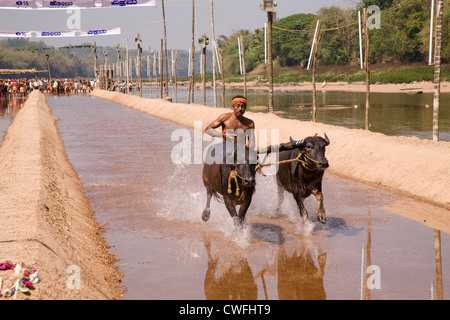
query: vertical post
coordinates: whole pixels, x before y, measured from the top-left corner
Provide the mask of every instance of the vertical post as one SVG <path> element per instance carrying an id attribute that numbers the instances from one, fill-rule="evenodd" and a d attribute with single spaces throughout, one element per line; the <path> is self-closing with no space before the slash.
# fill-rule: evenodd
<path id="1" fill-rule="evenodd" d="M 139 45 L 138 50 L 138 67 L 139 89 L 139 94 L 141 98 L 142 96 L 142 85 L 141 68 L 141 55 L 142 49 Z"/>
<path id="2" fill-rule="evenodd" d="M 320 30 L 321 26 L 321 22 L 322 21 L 318 20 L 317 29 L 318 33 L 317 34 L 317 38 L 314 43 L 313 53 L 312 58 L 312 75 L 313 95 L 313 106 L 312 104 L 313 110 L 312 114 L 313 116 L 313 122 L 316 122 L 317 107 L 316 104 L 316 83 L 315 79 L 317 60 L 318 47 L 322 34 Z"/>
<path id="3" fill-rule="evenodd" d="M 176 104 L 177 102 L 177 68 L 176 70 L 177 64 L 178 54 L 178 50 L 176 50 L 174 64 L 174 75 L 175 87 L 175 91 L 174 96 L 175 94 L 174 101 Z"/>
<path id="4" fill-rule="evenodd" d="M 152 93 L 152 85 L 151 68 L 151 51 L 149 46 L 148 53 L 148 69 L 149 77 L 150 93 L 150 98 L 153 98 Z"/>
<path id="5" fill-rule="evenodd" d="M 219 51 L 219 58 L 221 69 L 222 87 L 222 108 L 225 108 L 225 86 L 224 73 L 223 60 L 222 51 L 219 47 L 218 53 Z"/>
<path id="6" fill-rule="evenodd" d="M 432 57 L 433 55 L 432 45 L 433 43 L 433 29 L 434 15 L 435 3 L 434 5 L 435 0 L 431 0 L 431 9 L 430 24 L 430 28 L 429 47 L 429 65 L 432 65 L 433 63 Z"/>
<path id="7" fill-rule="evenodd" d="M 245 54 L 245 49 L 243 41 L 243 37 L 241 34 L 240 38 L 241 48 L 242 54 L 241 52 L 242 60 L 242 68 L 244 80 L 244 96 L 246 96 L 247 88 L 246 79 Z"/>
<path id="8" fill-rule="evenodd" d="M 164 29 L 164 45 L 165 65 L 165 71 L 166 85 L 164 88 L 164 96 L 167 97 L 168 95 L 168 62 L 167 43 L 166 26 L 165 11 L 164 0 L 162 0 L 162 10 Z"/>
<path id="9" fill-rule="evenodd" d="M 369 130 L 369 118 L 370 96 L 370 72 L 369 53 L 370 47 L 369 43 L 368 24 L 368 16 L 366 8 L 364 8 L 363 11 L 363 21 L 365 37 L 365 57 L 366 79 L 366 90 L 365 113 L 365 130 Z"/>
<path id="10" fill-rule="evenodd" d="M 161 39 L 161 43 L 160 58 L 160 90 L 161 98 L 163 98 L 164 97 L 163 92 L 164 87 L 163 78 L 163 39 Z"/>
<path id="11" fill-rule="evenodd" d="M 195 20 L 195 0 L 192 0 L 192 44 L 191 48 L 190 77 L 189 89 L 188 98 L 188 104 L 192 102 L 194 102 L 194 59 L 195 47 L 194 36 L 195 30 L 194 26 Z"/>
<path id="12" fill-rule="evenodd" d="M 215 34 L 214 21 L 213 0 L 211 0 L 210 4 L 211 6 L 211 28 L 212 48 L 212 62 L 213 82 L 213 103 L 214 107 L 217 107 L 216 86 L 216 63 L 215 54 L 216 47 Z"/>
<path id="13" fill-rule="evenodd" d="M 363 69 L 363 61 L 362 46 L 362 38 L 361 21 L 361 13 L 362 12 L 358 11 L 358 17 L 359 35 L 359 45 L 360 63 L 360 68 Z"/>
<path id="14" fill-rule="evenodd" d="M 273 103 L 273 68 L 272 47 L 272 32 L 273 16 L 272 12 L 268 12 L 268 29 L 267 27 L 268 33 L 268 61 L 269 69 L 268 67 L 269 88 L 269 102 L 268 100 L 269 108 L 269 112 L 272 113 L 274 112 Z"/>
<path id="15" fill-rule="evenodd" d="M 203 99 L 203 105 L 206 105 L 206 44 L 207 38 L 205 33 L 203 36 L 202 56 L 202 81 Z"/>
<path id="16" fill-rule="evenodd" d="M 95 63 L 94 67 L 95 77 L 97 81 L 99 77 L 98 63 L 98 59 L 96 43 L 95 41 L 93 46 L 94 48 L 94 53 Z"/>
<path id="17" fill-rule="evenodd" d="M 436 19 L 435 36 L 434 69 L 435 67 L 434 76 L 434 87 L 433 110 L 433 141 L 439 141 L 439 119 L 440 97 L 440 84 L 441 62 L 442 36 L 443 9 L 444 5 L 443 0 L 437 0 Z"/>
<path id="18" fill-rule="evenodd" d="M 121 48 L 119 43 L 116 48 L 117 49 L 118 57 L 118 64 L 119 72 L 117 72 L 118 79 L 119 83 L 119 87 L 121 83 L 121 55 L 120 50 Z"/>
<path id="19" fill-rule="evenodd" d="M 126 39 L 126 91 L 128 95 L 129 93 L 129 64 L 129 60 L 128 53 L 129 55 L 128 48 L 128 39 Z"/>

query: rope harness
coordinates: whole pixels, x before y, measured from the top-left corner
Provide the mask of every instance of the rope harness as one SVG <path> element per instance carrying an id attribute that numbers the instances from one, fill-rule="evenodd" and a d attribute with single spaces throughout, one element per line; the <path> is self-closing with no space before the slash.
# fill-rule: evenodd
<path id="1" fill-rule="evenodd" d="M 277 164 L 281 164 L 293 162 L 297 161 L 301 163 L 304 168 L 309 171 L 315 171 L 318 169 L 316 168 L 312 168 L 308 167 L 308 162 L 305 160 L 309 160 L 317 164 L 320 163 L 320 162 L 308 156 L 304 153 L 299 153 L 299 154 L 295 159 L 291 159 L 279 161 L 272 163 L 262 164 L 258 163 L 257 168 L 257 172 L 263 175 L 264 175 L 261 170 L 261 167 L 269 166 Z M 304 159 L 301 159 L 302 155 Z"/>
<path id="2" fill-rule="evenodd" d="M 266 164 L 258 163 L 256 167 L 256 171 L 262 175 L 265 176 L 261 169 L 262 167 L 269 166 L 277 164 L 281 164 L 288 163 L 296 161 L 300 162 L 305 169 L 309 171 L 316 171 L 318 168 L 312 168 L 308 167 L 307 159 L 317 164 L 320 162 L 308 156 L 304 153 L 300 153 L 295 159 L 291 159 L 279 161 L 273 163 L 271 162 Z M 230 171 L 228 182 L 228 193 L 231 194 L 232 190 L 231 181 L 234 180 L 236 187 L 235 195 L 239 198 L 240 192 L 238 182 L 238 178 L 243 179 L 237 172 L 236 169 Z M 303 157 L 305 159 L 302 159 L 302 155 Z"/>

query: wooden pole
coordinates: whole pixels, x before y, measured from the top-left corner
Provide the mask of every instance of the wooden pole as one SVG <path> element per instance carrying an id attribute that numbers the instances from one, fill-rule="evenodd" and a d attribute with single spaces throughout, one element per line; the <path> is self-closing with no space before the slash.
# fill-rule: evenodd
<path id="1" fill-rule="evenodd" d="M 203 35 L 203 39 L 202 56 L 202 81 L 203 99 L 203 105 L 206 105 L 206 34 Z"/>
<path id="2" fill-rule="evenodd" d="M 163 39 L 161 39 L 161 43 L 160 58 L 160 90 L 161 98 L 163 98 L 164 97 L 163 92 L 163 86 L 164 88 L 163 81 Z"/>
<path id="3" fill-rule="evenodd" d="M 128 83 L 129 85 L 129 56 L 128 43 L 128 39 L 126 39 L 126 91 L 128 95 L 129 93 L 129 88 Z"/>
<path id="4" fill-rule="evenodd" d="M 440 85 L 441 63 L 442 36 L 443 11 L 444 5 L 444 0 L 437 0 L 436 17 L 435 37 L 434 68 L 435 68 L 434 75 L 434 87 L 433 110 L 433 141 L 439 141 L 439 120 L 440 98 Z"/>
<path id="5" fill-rule="evenodd" d="M 317 107 L 316 104 L 316 82 L 315 77 L 317 60 L 318 46 L 319 43 L 322 35 L 322 32 L 320 32 L 321 25 L 321 21 L 319 20 L 318 19 L 317 30 L 317 39 L 315 39 L 314 44 L 312 59 L 312 73 L 313 99 L 313 105 L 312 103 L 313 111 L 312 113 L 313 117 L 313 122 L 316 122 Z"/>
<path id="6" fill-rule="evenodd" d="M 434 17 L 435 1 L 433 0 L 431 1 L 431 5 L 430 27 L 429 46 L 429 65 L 432 65 L 433 63 L 432 57 L 433 55 L 432 45 L 433 43 L 433 29 Z"/>
<path id="7" fill-rule="evenodd" d="M 222 52 L 222 51 L 219 47 L 218 53 L 219 51 L 219 57 L 221 69 L 222 87 L 222 108 L 225 108 L 225 88 L 224 71 L 223 59 Z"/>
<path id="8" fill-rule="evenodd" d="M 272 12 L 268 12 L 268 29 L 267 27 L 268 35 L 268 67 L 269 89 L 269 96 L 268 100 L 269 108 L 269 112 L 272 113 L 274 112 L 273 103 L 273 67 L 272 46 L 272 29 L 273 17 Z"/>
<path id="9" fill-rule="evenodd" d="M 152 91 L 152 85 L 151 68 L 151 53 L 150 46 L 148 50 L 149 58 L 149 63 L 148 67 L 149 71 L 149 77 L 150 93 L 150 98 L 153 98 Z"/>
<path id="10" fill-rule="evenodd" d="M 217 107 L 216 86 L 216 64 L 215 53 L 216 45 L 215 36 L 214 19 L 213 0 L 210 1 L 211 9 L 211 28 L 212 48 L 212 62 L 213 82 L 213 103 L 214 107 Z"/>
<path id="11" fill-rule="evenodd" d="M 245 58 L 245 50 L 243 41 L 243 37 L 241 34 L 240 36 L 241 42 L 240 40 L 241 45 L 241 49 L 242 53 L 241 52 L 242 58 L 242 66 L 244 81 L 244 96 L 246 96 L 247 88 L 246 79 L 246 75 Z"/>
<path id="12" fill-rule="evenodd" d="M 174 64 L 174 75 L 175 87 L 175 91 L 174 96 L 175 94 L 174 101 L 176 104 L 177 102 L 177 67 L 178 51 L 179 50 L 176 50 Z"/>
<path id="13" fill-rule="evenodd" d="M 162 13 L 163 17 L 164 33 L 164 45 L 165 65 L 165 70 L 166 86 L 164 86 L 164 96 L 167 97 L 168 95 L 168 60 L 167 43 L 166 26 L 165 11 L 164 0 L 162 0 Z"/>
<path id="14" fill-rule="evenodd" d="M 194 100 L 194 63 L 195 43 L 194 38 L 195 28 L 194 30 L 195 22 L 195 0 L 192 0 L 192 36 L 191 55 L 191 59 L 190 66 L 191 64 L 190 73 L 190 80 L 189 87 L 188 100 L 188 104 L 192 102 L 193 104 Z"/>
<path id="15" fill-rule="evenodd" d="M 363 20 L 365 39 L 365 57 L 366 79 L 366 90 L 365 113 L 365 130 L 369 130 L 369 119 L 370 97 L 370 71 L 369 54 L 370 46 L 369 42 L 368 25 L 368 17 L 366 8 L 364 8 L 363 11 Z"/>

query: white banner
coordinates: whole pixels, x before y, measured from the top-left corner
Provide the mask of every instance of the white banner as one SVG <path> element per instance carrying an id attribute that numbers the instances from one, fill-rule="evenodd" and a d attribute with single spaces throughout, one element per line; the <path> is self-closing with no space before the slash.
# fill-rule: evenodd
<path id="1" fill-rule="evenodd" d="M 64 0 L 60 1 L 46 0 L 0 0 L 0 9 L 31 9 L 42 10 L 61 9 L 78 8 L 82 9 L 95 8 L 126 7 L 147 6 L 156 6 L 156 0 L 74 0 L 70 1 Z"/>
<path id="2" fill-rule="evenodd" d="M 4 31 L 0 31 L 0 38 L 4 37 L 11 38 L 51 38 L 74 37 L 99 36 L 110 35 L 117 35 L 121 34 L 121 28 L 114 28 L 112 29 L 105 29 L 83 30 L 57 31 L 25 31 L 16 32 Z"/>

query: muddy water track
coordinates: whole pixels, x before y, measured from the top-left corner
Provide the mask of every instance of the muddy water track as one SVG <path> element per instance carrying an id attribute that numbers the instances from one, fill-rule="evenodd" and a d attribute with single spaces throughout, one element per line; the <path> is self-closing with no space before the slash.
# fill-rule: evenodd
<path id="1" fill-rule="evenodd" d="M 58 125 L 69 159 L 83 182 L 85 192 L 99 221 L 106 229 L 105 237 L 112 251 L 120 260 L 117 264 L 124 275 L 123 284 L 127 289 L 124 299 L 383 299 L 445 299 L 450 277 L 449 229 L 439 230 L 439 223 L 419 220 L 429 212 L 449 215 L 449 211 L 378 189 L 326 174 L 323 187 L 327 224 L 323 225 L 315 222 L 317 205 L 313 199 L 307 199 L 306 206 L 310 214 L 310 222 L 305 225 L 300 223 L 294 201 L 288 195 L 283 203 L 281 216 L 275 216 L 276 189 L 273 177 L 257 176 L 257 190 L 248 213 L 245 230 L 236 230 L 222 202 L 212 201 L 210 222 L 204 223 L 200 217 L 207 197 L 201 179 L 201 164 L 175 165 L 171 159 L 171 151 L 178 142 L 170 139 L 176 129 L 190 130 L 105 100 L 81 95 L 66 97 L 47 96 L 52 112 L 59 120 Z M 369 265 L 373 266 L 370 273 L 366 272 Z M 410 219 L 411 214 L 418 218 Z"/>

